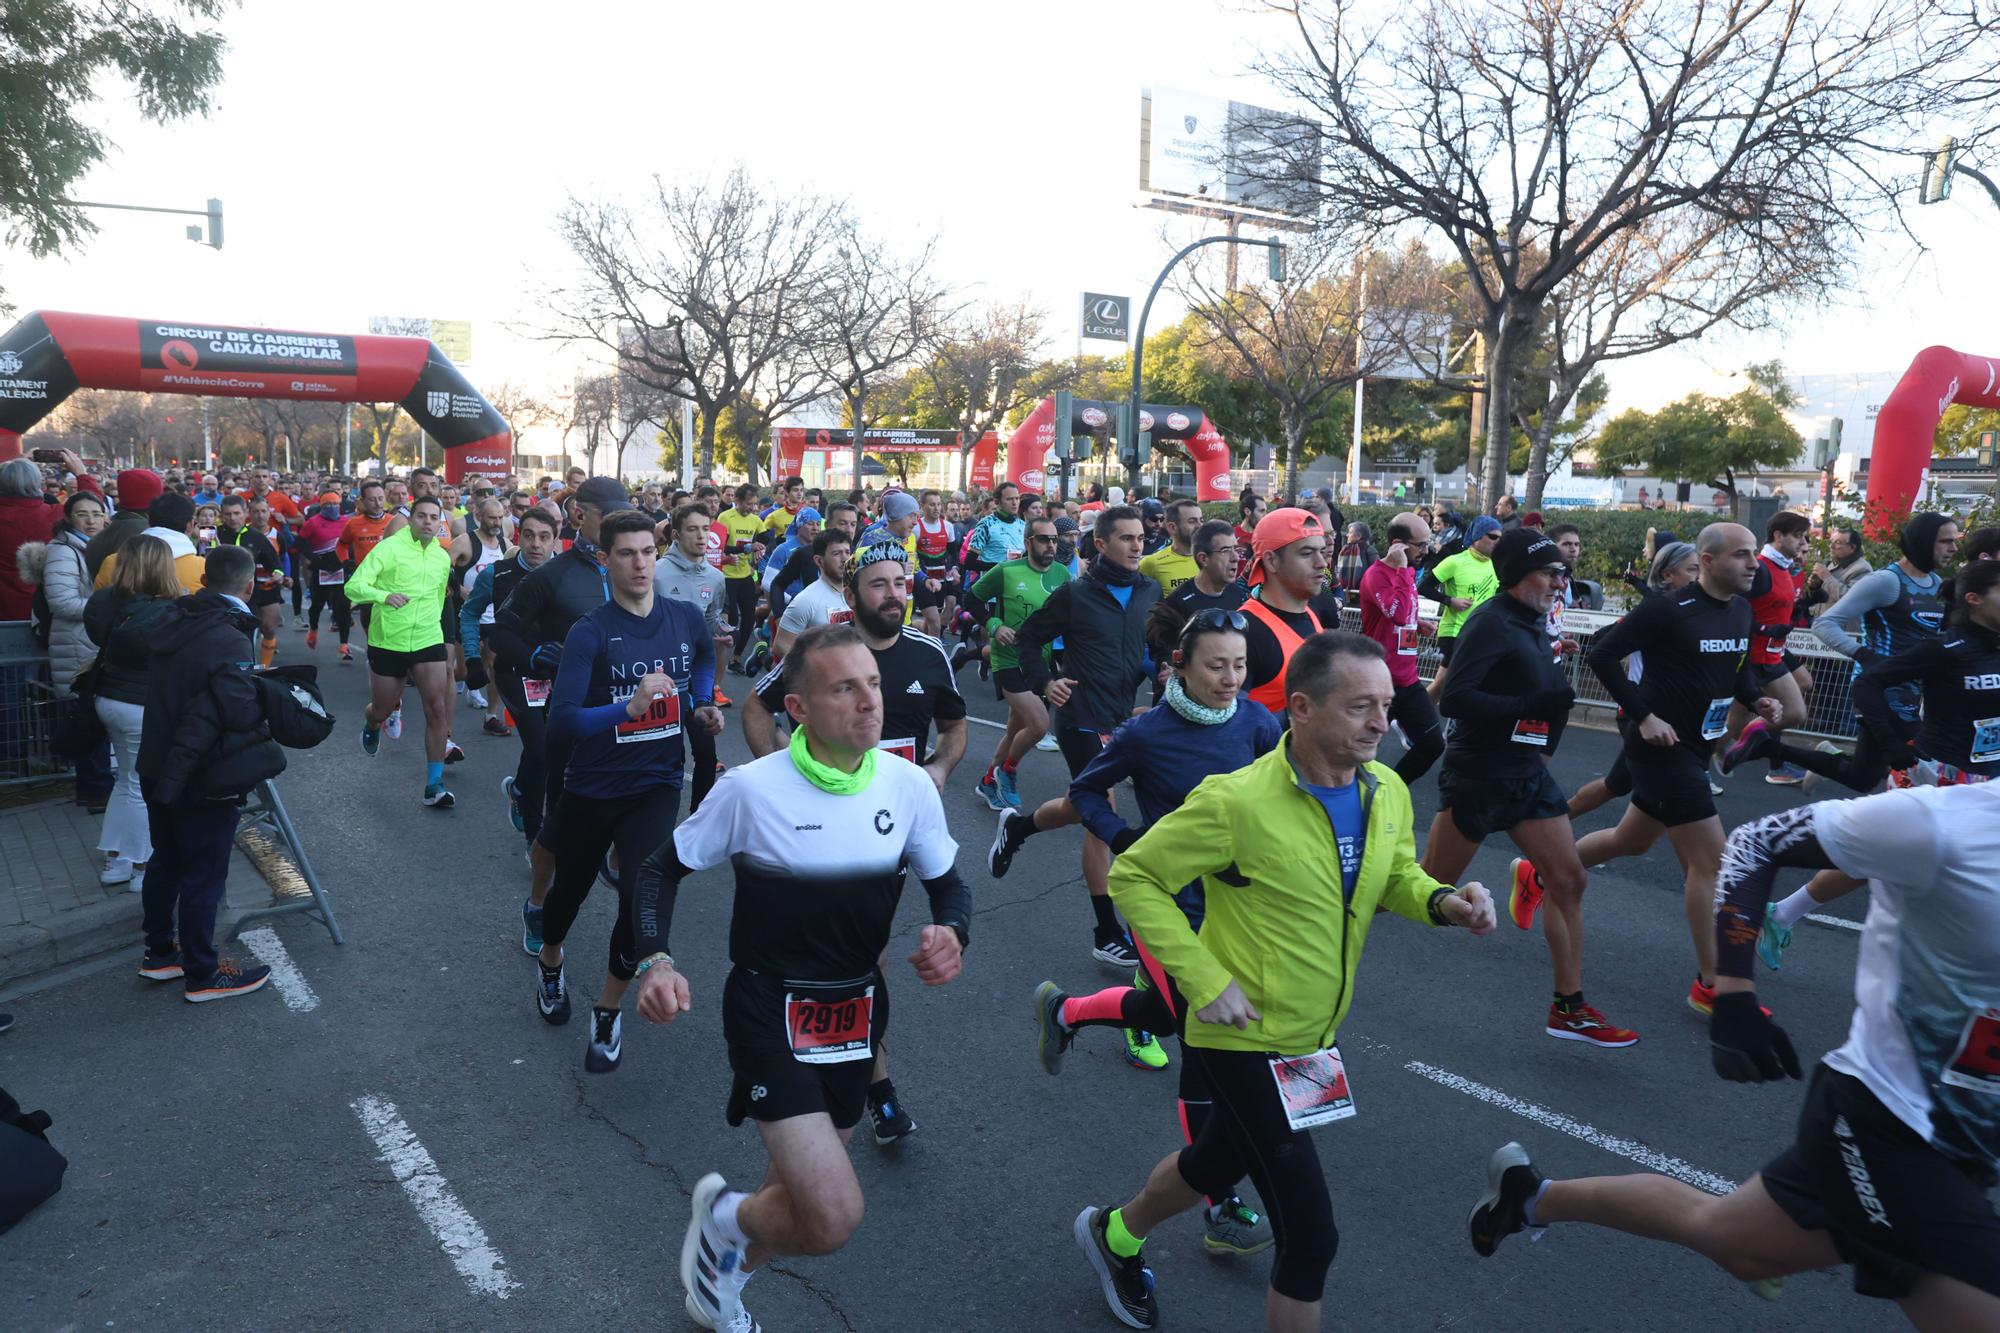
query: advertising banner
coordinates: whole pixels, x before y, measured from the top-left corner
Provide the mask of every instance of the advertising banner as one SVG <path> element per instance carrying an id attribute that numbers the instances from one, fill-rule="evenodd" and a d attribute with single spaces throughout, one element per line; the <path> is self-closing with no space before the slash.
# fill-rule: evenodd
<path id="1" fill-rule="evenodd" d="M 1079 328 L 1081 338 L 1112 341 L 1122 344 L 1129 342 L 1131 334 L 1131 297 L 1089 292 L 1083 292 Z"/>
<path id="2" fill-rule="evenodd" d="M 849 428 L 805 428 L 781 427 L 774 431 L 774 477 L 780 479 L 802 473 L 805 453 L 809 450 L 840 458 L 852 452 L 853 436 Z M 960 432 L 949 430 L 883 427 L 866 430 L 863 441 L 863 454 L 879 456 L 906 453 L 957 453 L 962 437 Z M 989 430 L 974 446 L 969 457 L 969 484 L 989 487 L 998 450 L 998 436 Z M 987 481 L 977 481 L 983 463 Z"/>
<path id="3" fill-rule="evenodd" d="M 324 397 L 334 402 L 351 398 L 357 386 L 354 338 L 350 336 L 309 334 L 289 331 L 178 324 L 170 321 L 140 320 L 139 325 L 139 366 L 141 386 L 149 391 L 244 396 Z"/>

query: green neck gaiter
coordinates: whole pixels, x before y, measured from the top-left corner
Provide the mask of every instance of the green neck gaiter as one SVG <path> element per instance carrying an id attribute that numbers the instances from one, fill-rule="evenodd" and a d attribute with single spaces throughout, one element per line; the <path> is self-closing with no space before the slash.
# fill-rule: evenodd
<path id="1" fill-rule="evenodd" d="M 857 769 L 851 773 L 841 771 L 817 760 L 808 749 L 805 726 L 797 726 L 793 730 L 789 747 L 791 757 L 799 772 L 813 785 L 830 794 L 846 796 L 861 792 L 871 784 L 876 771 L 877 753 L 873 748 L 865 752 Z"/>

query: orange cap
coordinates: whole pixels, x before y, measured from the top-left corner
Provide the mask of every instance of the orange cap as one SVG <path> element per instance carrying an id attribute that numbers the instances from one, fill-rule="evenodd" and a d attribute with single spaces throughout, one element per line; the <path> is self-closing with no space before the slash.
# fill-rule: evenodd
<path id="1" fill-rule="evenodd" d="M 1253 559 L 1260 561 L 1267 554 L 1306 537 L 1325 535 L 1324 524 L 1311 512 L 1297 506 L 1269 510 L 1258 522 L 1253 534 Z"/>

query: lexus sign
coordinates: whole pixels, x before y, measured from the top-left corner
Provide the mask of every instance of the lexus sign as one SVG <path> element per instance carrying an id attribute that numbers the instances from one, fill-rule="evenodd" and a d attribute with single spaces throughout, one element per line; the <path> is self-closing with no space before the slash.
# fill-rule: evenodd
<path id="1" fill-rule="evenodd" d="M 1131 329 L 1130 297 L 1086 292 L 1082 294 L 1080 328 L 1081 337 L 1126 343 L 1130 341 Z"/>

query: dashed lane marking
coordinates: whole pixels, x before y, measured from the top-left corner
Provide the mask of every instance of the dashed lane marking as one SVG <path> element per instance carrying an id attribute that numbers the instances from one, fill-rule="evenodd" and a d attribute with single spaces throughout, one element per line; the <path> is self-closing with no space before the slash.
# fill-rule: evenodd
<path id="1" fill-rule="evenodd" d="M 1807 913 L 1804 919 L 1821 924 L 1853 932 L 1860 932 L 1863 928 L 1863 923 L 1825 914 L 1813 913 Z"/>
<path id="2" fill-rule="evenodd" d="M 384 1162 L 389 1166 L 419 1214 L 453 1264 L 476 1292 L 504 1299 L 520 1285 L 509 1275 L 504 1260 L 491 1245 L 482 1228 L 459 1202 L 429 1154 L 391 1102 L 366 1095 L 351 1103 Z"/>

